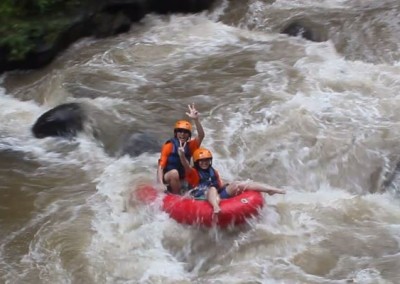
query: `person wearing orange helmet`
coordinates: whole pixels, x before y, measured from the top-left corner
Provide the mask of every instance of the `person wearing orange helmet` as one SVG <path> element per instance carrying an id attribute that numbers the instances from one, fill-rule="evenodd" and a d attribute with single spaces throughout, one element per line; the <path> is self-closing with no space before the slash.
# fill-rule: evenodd
<path id="1" fill-rule="evenodd" d="M 157 178 L 158 183 L 163 187 L 163 189 L 175 194 L 180 194 L 181 186 L 181 180 L 183 180 L 185 175 L 183 166 L 178 153 L 178 148 L 183 148 L 185 159 L 189 162 L 195 150 L 199 148 L 204 138 L 205 134 L 199 118 L 200 115 L 193 104 L 188 106 L 189 110 L 186 114 L 187 115 L 194 120 L 198 135 L 192 139 L 192 127 L 191 123 L 185 120 L 180 120 L 175 123 L 174 130 L 174 137 L 169 140 L 162 146 L 160 158 L 158 163 Z"/>
<path id="2" fill-rule="evenodd" d="M 217 170 L 212 167 L 212 159 L 213 159 L 211 151 L 205 148 L 199 148 L 194 152 L 193 157 L 194 167 L 191 167 L 187 160 L 185 159 L 184 148 L 180 147 L 178 151 L 182 164 L 185 169 L 185 178 L 191 189 L 191 194 L 194 198 L 201 199 L 207 199 L 213 208 L 213 213 L 218 214 L 221 210 L 219 204 L 221 199 L 225 199 L 239 194 L 248 189 L 268 193 L 269 195 L 278 194 L 286 194 L 285 190 L 280 189 L 254 182 L 243 182 L 237 181 L 224 185 Z"/>

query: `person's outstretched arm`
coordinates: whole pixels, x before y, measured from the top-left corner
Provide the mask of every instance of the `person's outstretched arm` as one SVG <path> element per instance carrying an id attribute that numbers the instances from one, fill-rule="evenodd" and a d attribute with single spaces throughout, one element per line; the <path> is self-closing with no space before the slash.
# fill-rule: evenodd
<path id="1" fill-rule="evenodd" d="M 157 175 L 157 182 L 162 189 L 162 190 L 166 190 L 167 187 L 166 186 L 164 183 L 163 177 L 164 173 L 164 169 L 166 165 L 169 153 L 168 149 L 166 145 L 165 144 L 162 148 L 159 161 L 158 160 Z"/>
<path id="2" fill-rule="evenodd" d="M 196 109 L 194 103 L 192 105 L 188 105 L 189 110 L 190 111 L 186 113 L 189 117 L 193 119 L 196 126 L 197 133 L 197 137 L 196 138 L 198 142 L 199 146 L 200 146 L 205 136 L 205 133 L 202 125 L 200 121 L 200 114 Z"/>

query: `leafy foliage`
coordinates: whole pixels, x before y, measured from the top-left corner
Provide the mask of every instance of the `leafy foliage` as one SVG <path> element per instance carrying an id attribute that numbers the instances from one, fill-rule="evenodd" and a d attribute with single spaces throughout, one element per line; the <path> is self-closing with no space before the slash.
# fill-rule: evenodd
<path id="1" fill-rule="evenodd" d="M 0 3 L 0 15 L 3 17 L 18 17 L 32 15 L 42 15 L 46 13 L 46 12 L 50 12 L 56 9 L 63 8 L 70 6 L 78 5 L 83 1 L 75 0 L 2 0 Z"/>
<path id="2" fill-rule="evenodd" d="M 68 23 L 63 15 L 65 12 L 81 5 L 89 0 L 80 0 L 0 0 L 0 46 L 6 47 L 9 51 L 10 58 L 15 60 L 22 59 L 33 48 L 39 37 L 49 40 L 54 40 L 58 31 Z"/>

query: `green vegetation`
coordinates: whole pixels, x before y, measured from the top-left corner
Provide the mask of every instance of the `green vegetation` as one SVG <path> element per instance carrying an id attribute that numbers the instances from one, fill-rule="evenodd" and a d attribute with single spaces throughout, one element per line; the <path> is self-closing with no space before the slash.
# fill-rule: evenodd
<path id="1" fill-rule="evenodd" d="M 73 4 L 79 2 L 75 0 L 14 0 L 2 0 L 0 4 L 0 11 L 1 15 L 6 17 L 25 16 L 43 14 L 47 12 L 55 9 L 61 5 L 67 4 L 68 5 Z"/>
<path id="2" fill-rule="evenodd" d="M 10 52 L 9 57 L 14 60 L 23 59 L 26 54 L 35 47 L 39 39 L 46 42 L 50 42 L 54 41 L 59 33 L 69 22 L 68 17 L 64 16 L 67 12 L 79 7 L 89 0 L 0 0 L 0 46 L 6 47 Z"/>

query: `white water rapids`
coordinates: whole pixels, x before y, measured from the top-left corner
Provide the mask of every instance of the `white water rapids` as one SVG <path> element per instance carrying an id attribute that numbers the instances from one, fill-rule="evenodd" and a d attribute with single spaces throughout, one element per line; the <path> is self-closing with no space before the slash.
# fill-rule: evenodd
<path id="1" fill-rule="evenodd" d="M 41 70 L 9 73 L 2 77 L 0 95 L 0 282 L 9 283 L 368 283 L 400 283 L 400 207 L 398 191 L 400 180 L 395 171 L 400 152 L 400 29 L 398 1 L 222 1 L 211 11 L 193 15 L 148 16 L 128 33 L 102 40 L 84 39 L 70 47 L 51 65 Z M 174 121 L 185 117 L 187 105 L 193 102 L 200 112 L 206 135 L 203 144 L 214 152 L 214 165 L 226 180 L 253 180 L 286 189 L 286 196 L 265 196 L 267 205 L 258 217 L 242 228 L 206 230 L 179 225 L 157 206 L 127 205 L 127 197 L 134 184 L 145 181 L 154 182 L 159 152 L 144 153 L 135 157 L 116 155 L 123 133 L 152 131 L 163 142 L 171 136 Z M 41 114 L 61 103 L 79 102 L 89 109 L 90 121 L 74 141 L 57 138 L 35 139 L 29 129 Z M 292 20 L 303 19 L 323 41 L 317 42 L 279 34 L 279 30 Z"/>

